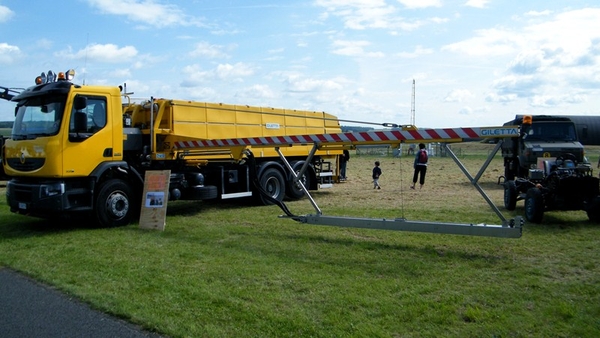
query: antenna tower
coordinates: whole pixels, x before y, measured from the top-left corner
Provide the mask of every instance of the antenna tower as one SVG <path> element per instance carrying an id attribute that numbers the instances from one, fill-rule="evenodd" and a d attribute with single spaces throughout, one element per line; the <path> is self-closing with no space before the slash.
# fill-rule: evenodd
<path id="1" fill-rule="evenodd" d="M 411 111 L 410 124 L 414 126 L 415 124 L 415 81 L 413 78 L 412 87 L 411 108 Z"/>

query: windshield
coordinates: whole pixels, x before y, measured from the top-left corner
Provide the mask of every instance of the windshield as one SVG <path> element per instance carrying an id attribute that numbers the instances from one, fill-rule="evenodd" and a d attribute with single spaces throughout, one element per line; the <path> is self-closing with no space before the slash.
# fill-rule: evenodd
<path id="1" fill-rule="evenodd" d="M 16 116 L 12 131 L 12 139 L 31 139 L 43 136 L 49 136 L 56 135 L 60 127 L 66 99 L 66 96 L 45 96 L 31 97 L 18 103 Z"/>
<path id="2" fill-rule="evenodd" d="M 530 141 L 533 140 L 551 141 L 560 142 L 570 142 L 578 140 L 574 124 L 573 123 L 539 122 L 534 122 L 531 126 L 526 135 L 526 139 Z"/>

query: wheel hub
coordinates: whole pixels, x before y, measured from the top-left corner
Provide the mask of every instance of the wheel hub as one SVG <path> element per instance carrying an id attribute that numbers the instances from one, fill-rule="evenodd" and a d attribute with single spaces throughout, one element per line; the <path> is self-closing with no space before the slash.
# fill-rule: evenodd
<path id="1" fill-rule="evenodd" d="M 128 198 L 121 193 L 113 193 L 107 200 L 107 209 L 111 215 L 116 218 L 120 218 L 124 217 L 127 213 L 129 206 Z"/>

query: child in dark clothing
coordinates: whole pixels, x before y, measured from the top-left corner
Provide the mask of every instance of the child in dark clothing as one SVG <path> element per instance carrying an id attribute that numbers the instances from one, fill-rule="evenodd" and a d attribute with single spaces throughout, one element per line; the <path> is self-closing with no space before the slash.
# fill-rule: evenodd
<path id="1" fill-rule="evenodd" d="M 373 173 L 372 175 L 374 187 L 373 189 L 381 189 L 381 188 L 378 182 L 379 180 L 379 178 L 382 173 L 382 171 L 380 167 L 380 162 L 378 161 L 375 162 L 375 166 L 373 169 Z"/>

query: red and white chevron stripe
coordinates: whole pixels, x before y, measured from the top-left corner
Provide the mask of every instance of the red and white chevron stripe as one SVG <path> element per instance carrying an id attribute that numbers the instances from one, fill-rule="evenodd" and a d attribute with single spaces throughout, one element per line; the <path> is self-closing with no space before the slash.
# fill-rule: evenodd
<path id="1" fill-rule="evenodd" d="M 518 136 L 518 128 L 514 126 L 505 126 L 501 127 L 469 128 L 455 128 L 408 130 L 372 131 L 364 132 L 353 132 L 330 134 L 297 135 L 287 136 L 273 136 L 242 138 L 223 139 L 182 141 L 175 142 L 175 147 L 180 149 L 193 148 L 206 148 L 240 146 L 275 146 L 299 144 L 350 144 L 355 145 L 397 143 L 402 142 L 410 143 L 423 142 L 439 142 L 485 138 L 514 137 Z"/>

